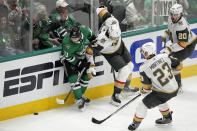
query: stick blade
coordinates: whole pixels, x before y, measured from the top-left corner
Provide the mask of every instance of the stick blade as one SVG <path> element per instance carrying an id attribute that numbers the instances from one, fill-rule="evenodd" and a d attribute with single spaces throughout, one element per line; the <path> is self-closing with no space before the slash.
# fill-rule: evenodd
<path id="1" fill-rule="evenodd" d="M 56 98 L 56 102 L 59 104 L 65 104 L 64 100 L 63 100 Z"/>
<path id="2" fill-rule="evenodd" d="M 105 121 L 103 120 L 98 120 L 93 117 L 92 120 L 93 123 L 98 124 L 100 124 Z"/>

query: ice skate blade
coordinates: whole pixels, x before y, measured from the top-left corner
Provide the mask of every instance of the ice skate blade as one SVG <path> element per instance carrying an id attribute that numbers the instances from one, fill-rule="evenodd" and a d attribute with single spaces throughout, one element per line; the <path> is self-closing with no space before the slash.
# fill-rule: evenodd
<path id="1" fill-rule="evenodd" d="M 155 124 L 156 127 L 164 128 L 167 127 L 172 126 L 172 123 L 168 123 L 166 124 Z"/>
<path id="2" fill-rule="evenodd" d="M 111 105 L 112 103 L 112 105 L 117 107 L 120 106 L 120 103 L 116 102 L 115 103 L 112 99 L 110 103 Z"/>

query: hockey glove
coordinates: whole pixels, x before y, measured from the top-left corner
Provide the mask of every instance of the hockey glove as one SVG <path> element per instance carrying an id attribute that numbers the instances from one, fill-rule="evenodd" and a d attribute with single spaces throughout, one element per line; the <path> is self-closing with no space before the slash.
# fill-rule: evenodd
<path id="1" fill-rule="evenodd" d="M 88 68 L 90 66 L 90 62 L 86 62 L 88 61 L 86 59 L 82 59 L 84 60 L 79 61 L 77 67 L 78 65 L 78 70 L 81 71 L 85 68 Z"/>
<path id="2" fill-rule="evenodd" d="M 91 78 L 89 79 L 93 78 L 93 74 L 95 76 L 96 75 L 96 71 L 94 67 L 94 65 L 91 65 L 89 69 L 87 69 L 87 72 L 86 70 L 88 77 L 89 78 Z"/>

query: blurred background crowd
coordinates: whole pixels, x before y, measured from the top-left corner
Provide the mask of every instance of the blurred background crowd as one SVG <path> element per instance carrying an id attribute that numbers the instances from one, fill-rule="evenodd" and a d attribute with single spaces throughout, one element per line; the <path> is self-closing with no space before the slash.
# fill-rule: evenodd
<path id="1" fill-rule="evenodd" d="M 10 56 L 16 55 L 43 49 L 61 46 L 61 42 L 64 36 L 69 29 L 69 25 L 81 24 L 85 25 L 91 28 L 94 32 L 98 33 L 99 24 L 98 17 L 96 14 L 96 8 L 100 6 L 105 6 L 111 14 L 113 14 L 119 21 L 122 32 L 144 29 L 151 27 L 159 26 L 167 24 L 167 20 L 169 15 L 168 11 L 172 4 L 176 2 L 182 4 L 184 8 L 184 15 L 188 20 L 193 19 L 197 19 L 197 4 L 196 0 L 58 0 L 60 1 L 59 6 L 56 0 L 0 0 L 0 58 Z M 65 1 L 68 5 L 60 3 L 63 1 Z"/>

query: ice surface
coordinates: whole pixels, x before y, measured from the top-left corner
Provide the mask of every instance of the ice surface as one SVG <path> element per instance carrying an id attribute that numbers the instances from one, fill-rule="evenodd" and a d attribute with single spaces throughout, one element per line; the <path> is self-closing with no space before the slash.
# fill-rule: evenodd
<path id="1" fill-rule="evenodd" d="M 0 131 L 63 131 L 61 130 L 68 131 L 124 131 L 128 131 L 128 126 L 132 121 L 135 111 L 136 106 L 142 98 L 142 97 L 136 100 L 120 111 L 103 123 L 99 125 L 97 125 L 91 122 L 91 118 L 94 117 L 97 119 L 102 119 L 106 117 L 118 108 L 109 104 L 110 100 L 110 97 L 100 98 L 102 99 L 93 100 L 83 113 L 77 110 L 76 105 L 73 105 L 68 107 L 64 107 L 44 112 L 40 112 L 39 115 L 29 115 L 21 117 L 0 122 Z M 148 114 L 141 124 L 137 131 L 193 131 L 197 129 L 197 110 L 196 112 L 197 104 L 197 76 L 189 78 L 183 79 L 183 87 L 184 93 L 174 98 L 168 102 L 171 110 L 173 110 L 173 122 L 172 126 L 167 127 L 163 128 L 159 127 L 156 127 L 154 122 L 156 119 L 161 117 L 161 115 L 157 108 L 152 109 L 148 110 Z M 122 103 L 125 103 L 133 97 L 126 98 L 128 99 L 123 99 Z"/>

